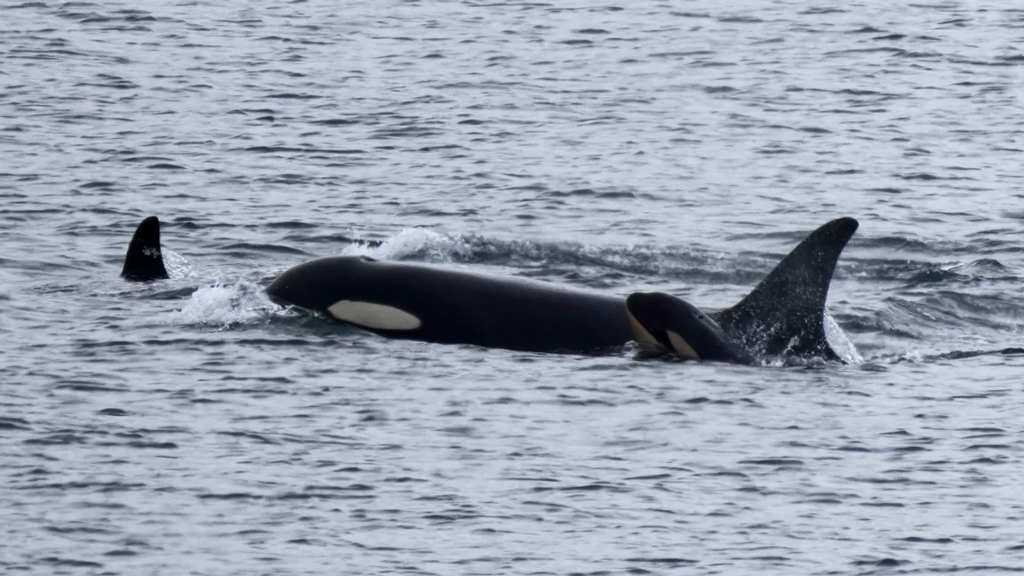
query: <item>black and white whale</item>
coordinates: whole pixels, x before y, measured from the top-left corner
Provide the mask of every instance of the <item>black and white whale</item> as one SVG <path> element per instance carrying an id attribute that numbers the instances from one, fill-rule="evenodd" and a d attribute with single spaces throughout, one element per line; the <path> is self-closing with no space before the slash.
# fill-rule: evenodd
<path id="1" fill-rule="evenodd" d="M 663 293 L 646 293 L 639 292 L 628 295 L 625 303 L 627 315 L 635 340 L 641 347 L 641 353 L 645 356 L 673 353 L 684 360 L 704 360 L 748 364 L 755 364 L 759 360 L 739 343 L 728 335 L 715 320 L 691 304 L 675 296 Z"/>
<path id="2" fill-rule="evenodd" d="M 666 294 L 635 294 L 626 298 L 561 287 L 555 284 L 483 274 L 424 264 L 376 260 L 362 256 L 325 257 L 300 264 L 282 273 L 265 290 L 269 298 L 277 304 L 310 310 L 387 337 L 538 352 L 593 352 L 621 346 L 633 340 L 662 346 L 684 358 L 750 363 L 761 357 L 781 355 L 841 360 L 824 335 L 825 300 L 838 257 L 859 225 L 853 218 L 839 218 L 817 228 L 787 256 L 742 300 L 731 308 L 707 314 L 686 302 Z M 129 280 L 166 279 L 166 271 L 152 260 L 160 254 L 158 221 L 153 217 L 144 220 L 131 243 L 122 275 Z"/>

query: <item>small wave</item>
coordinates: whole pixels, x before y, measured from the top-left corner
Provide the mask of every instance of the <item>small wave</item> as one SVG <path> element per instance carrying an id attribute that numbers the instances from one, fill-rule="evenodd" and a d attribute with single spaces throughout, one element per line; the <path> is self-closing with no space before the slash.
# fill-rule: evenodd
<path id="1" fill-rule="evenodd" d="M 276 253 L 290 255 L 309 256 L 308 252 L 286 246 L 264 243 L 239 242 L 224 246 L 222 250 L 231 251 L 241 254 L 258 253 Z"/>
<path id="2" fill-rule="evenodd" d="M 883 354 L 871 360 L 875 362 L 887 362 L 893 364 L 910 363 L 915 364 L 930 363 L 938 361 L 951 360 L 951 361 L 972 359 L 980 357 L 997 356 L 1015 356 L 1024 355 L 1024 348 L 1016 347 L 1008 347 L 1004 348 L 954 350 L 945 352 L 923 353 L 919 350 L 911 350 L 894 354 Z"/>
<path id="3" fill-rule="evenodd" d="M 906 280 L 908 287 L 939 283 L 962 284 L 976 284 L 997 281 L 1019 282 L 1018 278 L 1010 272 L 1007 267 L 997 260 L 993 259 L 980 259 L 974 261 L 943 266 L 929 265 L 913 274 Z"/>
<path id="4" fill-rule="evenodd" d="M 645 282 L 681 281 L 690 283 L 753 286 L 782 258 L 781 254 L 744 254 L 729 256 L 691 245 L 684 247 L 639 245 L 623 246 L 596 246 L 570 242 L 538 242 L 526 240 L 503 240 L 474 235 L 454 235 L 421 228 L 409 228 L 382 242 L 355 240 L 341 252 L 346 255 L 365 255 L 380 259 L 411 260 L 504 266 L 523 270 L 523 274 L 531 277 L 566 280 L 602 287 L 623 282 L 626 276 L 640 277 Z"/>
<path id="5" fill-rule="evenodd" d="M 865 280 L 903 283 L 907 289 L 938 284 L 957 285 L 973 285 L 995 281 L 1019 282 L 1018 277 L 1005 265 L 999 261 L 991 258 L 983 258 L 967 262 L 953 263 L 941 263 L 911 260 L 869 259 L 847 259 L 846 266 L 852 269 L 853 275 Z"/>
<path id="6" fill-rule="evenodd" d="M 446 262 L 465 258 L 469 253 L 469 248 L 463 239 L 423 228 L 409 228 L 378 244 L 367 242 L 358 242 L 347 247 L 343 253 L 347 255 L 363 255 L 381 259 L 421 259 Z"/>
<path id="7" fill-rule="evenodd" d="M 195 276 L 195 271 L 189 266 L 188 262 L 184 257 L 177 253 L 163 248 L 162 252 L 165 266 L 169 276 L 173 279 L 189 278 Z"/>
<path id="8" fill-rule="evenodd" d="M 823 324 L 826 340 L 839 357 L 846 363 L 855 364 L 863 363 L 864 359 L 858 351 L 853 343 L 830 314 L 826 311 L 823 318 Z"/>
<path id="9" fill-rule="evenodd" d="M 1014 356 L 1024 354 L 1024 348 L 1016 347 L 987 350 L 957 350 L 943 353 L 932 356 L 931 358 L 937 360 L 955 360 L 979 357 L 980 356 Z"/>
<path id="10" fill-rule="evenodd" d="M 953 291 L 940 290 L 929 294 L 917 300 L 911 300 L 900 297 L 887 297 L 887 302 L 893 310 L 898 310 L 908 315 L 919 323 L 935 323 L 945 326 L 963 326 L 986 327 L 999 331 L 1016 331 L 1024 320 L 1017 299 L 1000 294 L 993 295 L 971 294 Z"/>
<path id="11" fill-rule="evenodd" d="M 241 324 L 251 324 L 268 318 L 269 312 L 275 308 L 258 285 L 246 281 L 229 285 L 217 284 L 200 288 L 195 291 L 182 309 L 174 313 L 171 322 L 189 325 L 217 326 L 223 328 Z"/>
<path id="12" fill-rule="evenodd" d="M 1007 267 L 997 260 L 989 258 L 984 258 L 969 262 L 952 266 L 949 270 L 957 271 L 961 273 L 972 272 L 970 273 L 993 274 L 1005 274 Z"/>

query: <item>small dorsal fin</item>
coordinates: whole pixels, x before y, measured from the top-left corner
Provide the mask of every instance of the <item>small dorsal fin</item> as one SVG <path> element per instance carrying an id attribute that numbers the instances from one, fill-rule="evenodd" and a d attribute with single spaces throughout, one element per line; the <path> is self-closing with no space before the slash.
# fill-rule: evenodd
<path id="1" fill-rule="evenodd" d="M 795 248 L 739 303 L 714 315 L 715 319 L 730 337 L 742 342 L 747 348 L 760 354 L 775 355 L 816 356 L 831 360 L 840 360 L 827 341 L 823 325 L 826 300 L 831 279 L 840 254 L 858 227 L 858 221 L 848 217 L 830 221 L 813 232 Z"/>
<path id="2" fill-rule="evenodd" d="M 130 242 L 121 275 L 125 280 L 138 281 L 145 281 L 169 278 L 162 257 L 160 241 L 160 225 L 157 216 L 151 216 L 144 219 L 137 228 Z"/>

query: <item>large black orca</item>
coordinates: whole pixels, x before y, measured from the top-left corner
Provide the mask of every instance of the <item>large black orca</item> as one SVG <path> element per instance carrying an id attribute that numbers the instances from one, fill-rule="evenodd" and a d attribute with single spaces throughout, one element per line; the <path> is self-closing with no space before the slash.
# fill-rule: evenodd
<path id="1" fill-rule="evenodd" d="M 275 303 L 308 309 L 389 337 L 537 352 L 587 352 L 623 345 L 633 339 L 622 298 L 569 289 L 548 283 L 482 274 L 429 265 L 377 260 L 362 256 L 325 257 L 301 264 L 284 272 L 267 287 L 266 293 Z"/>
<path id="2" fill-rule="evenodd" d="M 661 345 L 685 358 L 751 363 L 760 357 L 781 355 L 841 360 L 825 338 L 824 309 L 828 289 L 839 255 L 859 225 L 853 218 L 841 218 L 825 224 L 809 235 L 736 306 L 708 314 L 670 295 L 636 294 L 629 298 L 599 294 L 536 281 L 489 275 L 424 264 L 377 260 L 363 256 L 325 257 L 300 264 L 282 273 L 266 289 L 267 296 L 276 304 L 307 309 L 387 337 L 538 352 L 594 352 L 621 346 L 633 340 Z M 136 281 L 165 278 L 167 273 L 148 260 L 134 256 L 130 247 L 122 276 Z M 150 219 L 143 222 L 135 236 L 144 232 L 151 242 L 138 242 L 143 255 L 159 254 L 159 224 L 152 218 L 157 229 L 155 251 Z"/>

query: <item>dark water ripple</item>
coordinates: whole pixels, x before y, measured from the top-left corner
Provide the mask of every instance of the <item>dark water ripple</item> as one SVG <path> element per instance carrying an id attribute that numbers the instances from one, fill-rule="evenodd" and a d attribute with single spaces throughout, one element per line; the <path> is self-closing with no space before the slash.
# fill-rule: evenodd
<path id="1" fill-rule="evenodd" d="M 1020 572 L 1021 393 L 1022 177 L 1024 12 L 999 2 L 836 5 L 692 2 L 686 6 L 447 2 L 245 5 L 95 2 L 12 2 L 0 18 L 0 472 L 0 566 L 4 571 L 73 574 L 197 573 L 242 574 L 406 573 L 567 574 L 759 573 L 879 574 Z M 863 225 L 836 270 L 829 310 L 866 361 L 846 366 L 746 367 L 634 361 L 630 349 L 598 357 L 541 355 L 384 340 L 271 306 L 260 290 L 279 270 L 315 255 L 355 253 L 507 273 L 618 294 L 637 289 L 669 290 L 711 309 L 733 304 L 809 229 L 836 215 L 855 215 Z M 152 286 L 125 285 L 116 278 L 127 240 L 140 217 L 160 214 L 172 280 Z"/>

